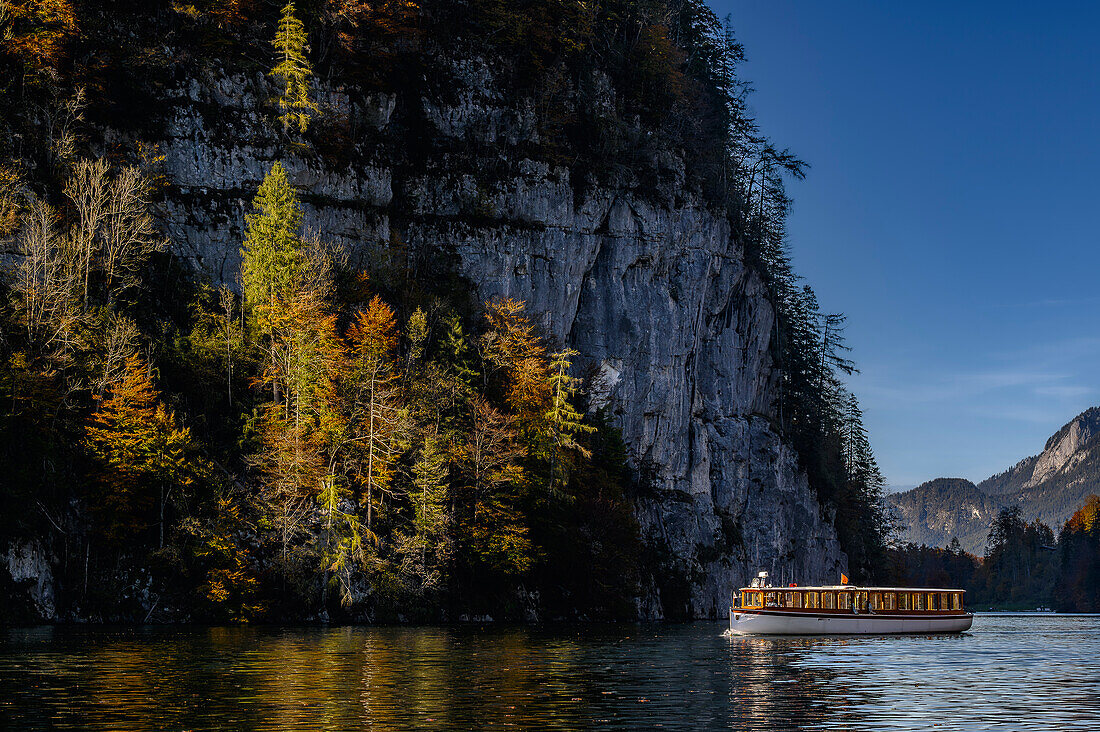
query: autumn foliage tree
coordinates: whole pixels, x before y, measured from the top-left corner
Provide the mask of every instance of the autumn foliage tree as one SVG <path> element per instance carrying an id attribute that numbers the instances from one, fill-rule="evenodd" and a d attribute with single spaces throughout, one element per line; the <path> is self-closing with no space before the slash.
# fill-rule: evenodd
<path id="1" fill-rule="evenodd" d="M 27 70 L 40 71 L 55 69 L 60 63 L 66 51 L 66 45 L 78 29 L 77 19 L 72 3 L 67 0 L 6 0 L 0 4 L 0 54 L 13 59 Z"/>
<path id="2" fill-rule="evenodd" d="M 1052 593 L 1056 610 L 1074 612 L 1100 612 L 1100 496 L 1092 495 L 1086 502 L 1065 524 L 1059 536 L 1058 559 L 1058 576 Z"/>
<path id="3" fill-rule="evenodd" d="M 179 425 L 174 415 L 162 402 L 149 375 L 147 364 L 136 356 L 128 359 L 122 380 L 113 386 L 89 419 L 86 431 L 87 448 L 95 463 L 96 507 L 100 517 L 102 531 L 108 539 L 117 542 L 144 532 L 154 525 L 158 527 L 158 545 L 164 546 L 167 501 L 193 483 L 195 472 L 192 462 L 192 439 L 188 429 Z"/>

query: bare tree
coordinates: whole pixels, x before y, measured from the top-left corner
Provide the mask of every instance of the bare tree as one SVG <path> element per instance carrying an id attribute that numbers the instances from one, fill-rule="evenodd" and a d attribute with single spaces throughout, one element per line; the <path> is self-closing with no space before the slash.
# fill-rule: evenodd
<path id="1" fill-rule="evenodd" d="M 109 187 L 102 237 L 103 241 L 102 264 L 108 298 L 112 300 L 119 294 L 140 283 L 140 271 L 150 254 L 163 249 L 163 242 L 155 238 L 155 231 L 152 218 L 148 211 L 148 186 L 138 169 L 128 167 L 121 170 Z"/>
<path id="2" fill-rule="evenodd" d="M 79 257 L 80 278 L 83 290 L 82 300 L 85 307 L 88 303 L 89 283 L 93 260 L 98 244 L 97 239 L 105 221 L 108 198 L 107 162 L 101 158 L 93 161 L 82 160 L 77 163 L 64 189 L 64 193 L 71 203 L 76 213 L 76 220 L 71 231 L 71 236 Z"/>
<path id="3" fill-rule="evenodd" d="M 57 216 L 51 207 L 38 200 L 33 200 L 29 205 L 16 241 L 17 262 L 13 288 L 20 297 L 29 342 L 43 352 L 65 353 L 75 346 L 76 327 L 83 315 L 78 303 L 80 282 L 77 244 L 69 236 L 59 233 Z"/>
<path id="4" fill-rule="evenodd" d="M 108 317 L 102 349 L 103 354 L 102 367 L 92 385 L 96 395 L 103 395 L 111 385 L 117 383 L 125 373 L 128 358 L 136 354 L 139 331 L 136 323 L 128 317 L 111 312 Z"/>

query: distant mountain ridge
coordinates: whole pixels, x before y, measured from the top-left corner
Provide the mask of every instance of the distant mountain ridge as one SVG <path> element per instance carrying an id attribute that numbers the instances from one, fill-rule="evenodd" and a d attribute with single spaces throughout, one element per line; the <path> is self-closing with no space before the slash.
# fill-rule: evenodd
<path id="1" fill-rule="evenodd" d="M 1057 531 L 1091 493 L 1100 493 L 1100 407 L 1093 407 L 1074 418 L 1048 439 L 1041 453 L 1021 460 L 1014 466 L 975 485 L 968 480 L 941 478 L 929 481 L 909 491 L 888 496 L 888 500 L 905 529 L 902 540 L 941 547 L 957 537 L 965 550 L 978 555 L 983 555 L 989 524 L 1002 506 L 1019 505 L 1026 520 L 1039 520 Z"/>

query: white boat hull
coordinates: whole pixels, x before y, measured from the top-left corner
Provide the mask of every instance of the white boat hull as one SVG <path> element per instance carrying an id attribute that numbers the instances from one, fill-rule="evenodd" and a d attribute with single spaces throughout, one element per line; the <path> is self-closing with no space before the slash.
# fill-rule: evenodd
<path id="1" fill-rule="evenodd" d="M 972 614 L 939 616 L 894 616 L 870 614 L 834 615 L 824 615 L 784 613 L 763 613 L 730 610 L 731 632 L 738 634 L 814 635 L 843 634 L 955 633 L 970 630 L 973 620 Z"/>

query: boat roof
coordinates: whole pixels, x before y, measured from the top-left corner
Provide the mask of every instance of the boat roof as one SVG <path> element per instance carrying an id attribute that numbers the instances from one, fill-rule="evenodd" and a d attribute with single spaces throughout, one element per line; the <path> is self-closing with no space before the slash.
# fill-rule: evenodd
<path id="1" fill-rule="evenodd" d="M 760 587 L 742 587 L 740 591 L 791 591 L 798 590 L 821 591 L 833 591 L 848 590 L 871 591 L 912 592 L 955 592 L 962 593 L 967 591 L 958 588 L 912 587 L 893 587 L 871 586 L 842 585 L 826 586 L 805 586 L 801 585 L 791 586 L 769 586 Z"/>

